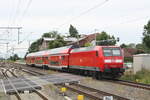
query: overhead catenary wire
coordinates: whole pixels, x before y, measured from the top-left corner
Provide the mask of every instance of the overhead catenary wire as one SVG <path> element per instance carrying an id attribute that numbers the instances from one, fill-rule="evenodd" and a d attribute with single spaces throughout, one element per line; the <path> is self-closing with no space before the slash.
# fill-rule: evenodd
<path id="1" fill-rule="evenodd" d="M 23 40 L 18 43 L 21 44 L 22 43 L 32 34 L 30 33 L 27 35 L 26 36 Z"/>
<path id="2" fill-rule="evenodd" d="M 81 13 L 77 16 L 60 25 L 58 26 L 61 27 L 68 23 L 69 22 L 70 22 L 78 18 L 91 11 L 99 7 L 104 5 L 105 3 L 109 1 L 110 0 L 106 0 L 102 2 L 97 4 L 94 6 Z M 29 0 L 29 1 L 22 15 L 22 18 L 20 22 L 21 23 L 30 6 L 32 2 L 32 0 Z M 29 34 L 26 36 L 27 37 L 23 39 L 19 44 L 20 44 L 26 40 L 28 36 L 29 38 L 30 34 Z"/>
<path id="3" fill-rule="evenodd" d="M 13 15 L 14 6 L 14 2 L 11 0 L 9 1 L 12 1 L 8 3 L 12 5 L 12 6 L 13 7 L 9 6 L 10 11 L 8 17 L 8 28 L 10 26 Z"/>
<path id="4" fill-rule="evenodd" d="M 101 7 L 110 0 L 106 0 L 104 1 L 99 3 L 90 8 L 83 12 L 82 12 L 78 15 L 70 19 L 64 23 L 59 25 L 58 28 L 59 28 L 75 20 L 84 15 L 97 8 Z"/>
<path id="5" fill-rule="evenodd" d="M 12 19 L 12 24 L 11 22 L 12 26 L 14 24 L 15 25 L 17 18 L 18 14 L 19 16 L 21 2 L 23 0 L 18 0 L 18 1 L 15 11 L 14 15 Z"/>
<path id="6" fill-rule="evenodd" d="M 22 22 L 30 6 L 32 2 L 32 0 L 29 0 L 26 7 L 23 12 L 21 17 L 22 17 L 20 21 L 20 24 L 22 24 Z M 23 40 L 18 43 L 19 44 L 20 44 L 26 40 L 30 35 L 30 32 Z"/>
<path id="7" fill-rule="evenodd" d="M 20 24 L 22 24 L 22 22 L 25 16 L 31 5 L 32 1 L 33 0 L 29 0 L 26 7 L 25 8 L 23 12 L 20 20 Z"/>
<path id="8" fill-rule="evenodd" d="M 113 24 L 110 24 L 103 27 L 100 27 L 97 29 L 99 30 L 103 28 L 103 29 L 106 28 L 113 27 L 117 25 L 120 25 L 118 26 L 123 25 L 130 23 L 137 22 L 150 17 L 150 16 L 143 16 L 145 17 L 140 17 L 132 19 L 131 19 L 124 21 Z"/>
<path id="9" fill-rule="evenodd" d="M 21 16 L 19 20 L 18 18 L 18 22 L 20 22 L 16 24 L 19 25 L 17 26 L 22 25 L 23 27 L 22 22 L 23 20 L 32 2 L 32 0 L 28 0 L 27 4 L 25 8 L 20 16 Z M 21 0 L 18 1 L 20 2 L 18 2 L 15 16 L 17 17 L 17 13 L 20 11 L 18 9 L 20 8 Z M 21 42 L 25 41 L 25 38 L 26 40 L 28 36 L 29 37 L 30 34 L 29 33 L 26 37 L 26 38 L 25 37 L 22 41 L 18 42 L 18 44 L 23 43 Z M 16 19 L 14 19 L 13 22 L 14 25 L 16 20 Z"/>

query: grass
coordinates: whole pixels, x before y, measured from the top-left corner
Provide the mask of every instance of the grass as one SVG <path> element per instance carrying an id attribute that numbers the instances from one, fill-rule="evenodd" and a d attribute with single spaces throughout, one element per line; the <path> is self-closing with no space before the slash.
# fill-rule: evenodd
<path id="1" fill-rule="evenodd" d="M 150 84 L 150 71 L 145 69 L 142 69 L 142 70 L 138 72 L 135 74 L 131 73 L 127 73 L 121 77 L 121 79 L 126 80 L 137 82 L 141 83 Z"/>

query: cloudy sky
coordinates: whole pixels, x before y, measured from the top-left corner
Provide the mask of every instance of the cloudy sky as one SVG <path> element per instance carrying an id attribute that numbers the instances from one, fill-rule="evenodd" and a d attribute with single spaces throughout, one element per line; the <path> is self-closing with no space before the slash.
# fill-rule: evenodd
<path id="1" fill-rule="evenodd" d="M 42 33 L 51 31 L 56 30 L 62 34 L 68 33 L 68 29 L 70 24 L 71 24 L 77 28 L 80 34 L 89 34 L 93 33 L 95 29 L 99 32 L 104 31 L 108 32 L 110 34 L 120 38 L 120 42 L 117 44 L 126 43 L 140 43 L 142 38 L 143 27 L 150 19 L 150 0 L 1 0 L 0 5 L 0 27 L 11 26 L 18 26 L 22 28 L 20 36 L 20 41 L 24 40 L 21 44 L 17 45 L 17 30 L 12 30 L 0 29 L 0 56 L 6 56 L 6 46 L 5 42 L 9 42 L 8 47 L 9 53 L 12 54 L 12 47 L 14 47 L 14 53 L 18 53 L 21 56 L 23 56 L 27 49 L 30 43 L 34 41 L 42 35 Z"/>

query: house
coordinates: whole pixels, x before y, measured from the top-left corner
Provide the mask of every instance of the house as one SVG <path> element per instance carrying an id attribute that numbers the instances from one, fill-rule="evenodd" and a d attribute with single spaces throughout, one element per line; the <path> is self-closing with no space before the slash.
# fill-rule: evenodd
<path id="1" fill-rule="evenodd" d="M 94 43 L 95 39 L 95 36 L 99 33 L 95 33 L 95 34 L 86 35 L 82 35 L 81 38 L 78 39 L 73 37 L 65 37 L 64 40 L 65 41 L 67 42 L 67 45 L 79 45 L 81 47 L 85 45 L 87 43 L 91 43 L 91 41 L 94 45 L 95 41 Z M 55 38 L 48 38 L 44 37 L 43 39 L 42 37 L 42 43 L 39 47 L 40 52 L 42 50 L 46 50 L 48 48 L 49 42 L 55 40 Z"/>
<path id="2" fill-rule="evenodd" d="M 40 52 L 42 50 L 46 50 L 48 47 L 50 41 L 55 40 L 55 38 L 49 38 L 43 37 L 42 39 L 42 43 L 39 47 Z"/>
<path id="3" fill-rule="evenodd" d="M 144 53 L 144 50 L 142 50 L 134 48 L 123 48 L 124 53 L 124 57 L 129 58 L 133 58 L 133 55 L 137 54 Z"/>
<path id="4" fill-rule="evenodd" d="M 82 47 L 87 43 L 91 43 L 95 44 L 95 39 L 96 35 L 100 34 L 98 33 L 93 33 L 95 34 L 86 35 L 82 38 L 81 38 L 74 42 L 68 44 L 71 45 L 80 45 L 78 46 Z"/>
<path id="5" fill-rule="evenodd" d="M 137 49 L 133 48 L 123 48 L 124 53 L 124 57 L 128 58 L 132 58 L 133 56 L 133 55 L 137 53 Z"/>

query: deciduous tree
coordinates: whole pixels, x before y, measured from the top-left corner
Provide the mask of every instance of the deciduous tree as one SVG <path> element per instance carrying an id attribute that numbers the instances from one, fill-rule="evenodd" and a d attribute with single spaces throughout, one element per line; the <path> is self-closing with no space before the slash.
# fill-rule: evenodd
<path id="1" fill-rule="evenodd" d="M 79 36 L 77 29 L 72 25 L 70 25 L 69 30 L 70 37 L 73 37 L 78 38 Z"/>
<path id="2" fill-rule="evenodd" d="M 112 36 L 107 34 L 107 33 L 103 31 L 104 32 L 102 32 L 96 36 L 96 39 L 97 43 L 95 44 L 100 45 L 115 45 L 117 41 L 113 35 Z"/>
<path id="3" fill-rule="evenodd" d="M 147 25 L 144 26 L 144 30 L 143 35 L 144 36 L 143 39 L 143 44 L 145 44 L 149 49 L 150 47 L 150 21 L 148 21 Z"/>

